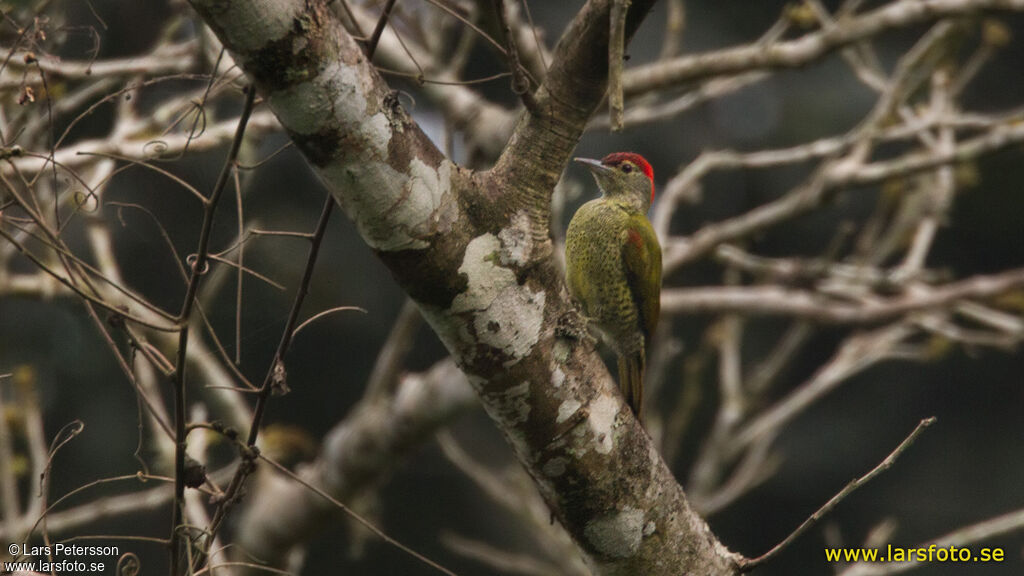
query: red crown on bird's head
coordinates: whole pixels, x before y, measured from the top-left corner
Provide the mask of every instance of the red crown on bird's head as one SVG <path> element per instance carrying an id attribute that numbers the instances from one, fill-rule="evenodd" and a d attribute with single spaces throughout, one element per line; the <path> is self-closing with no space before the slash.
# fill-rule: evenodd
<path id="1" fill-rule="evenodd" d="M 653 203 L 655 195 L 653 172 L 651 165 L 639 154 L 631 152 L 617 152 L 606 155 L 600 162 L 606 166 L 618 166 L 627 160 L 635 165 L 647 176 L 651 183 L 651 202 Z"/>

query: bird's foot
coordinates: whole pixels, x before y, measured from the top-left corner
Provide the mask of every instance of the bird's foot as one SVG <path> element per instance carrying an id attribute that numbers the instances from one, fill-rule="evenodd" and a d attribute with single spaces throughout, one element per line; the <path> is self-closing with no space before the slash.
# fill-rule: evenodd
<path id="1" fill-rule="evenodd" d="M 570 311 L 559 318 L 555 328 L 555 335 L 560 338 L 564 338 L 579 341 L 592 346 L 596 344 L 596 340 L 590 333 L 588 329 L 588 320 L 574 308 Z"/>

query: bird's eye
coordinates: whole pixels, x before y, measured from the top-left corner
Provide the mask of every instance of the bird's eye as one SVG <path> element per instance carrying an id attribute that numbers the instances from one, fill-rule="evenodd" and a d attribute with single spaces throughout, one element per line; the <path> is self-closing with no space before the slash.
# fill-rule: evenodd
<path id="1" fill-rule="evenodd" d="M 626 163 L 621 165 L 621 170 L 625 173 L 631 173 L 634 167 L 630 164 Z"/>

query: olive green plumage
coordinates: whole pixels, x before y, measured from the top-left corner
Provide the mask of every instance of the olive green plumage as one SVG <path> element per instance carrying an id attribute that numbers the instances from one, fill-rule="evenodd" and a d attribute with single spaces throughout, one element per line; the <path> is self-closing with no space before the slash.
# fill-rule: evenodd
<path id="1" fill-rule="evenodd" d="M 601 160 L 576 159 L 590 168 L 603 194 L 601 198 L 589 201 L 576 212 L 568 228 L 566 242 L 566 260 L 568 287 L 571 295 L 580 305 L 585 315 L 618 357 L 619 385 L 636 415 L 641 416 L 646 352 L 658 321 L 662 270 L 660 245 L 646 214 L 653 199 L 653 174 L 648 163 L 636 153 L 614 153 Z"/>

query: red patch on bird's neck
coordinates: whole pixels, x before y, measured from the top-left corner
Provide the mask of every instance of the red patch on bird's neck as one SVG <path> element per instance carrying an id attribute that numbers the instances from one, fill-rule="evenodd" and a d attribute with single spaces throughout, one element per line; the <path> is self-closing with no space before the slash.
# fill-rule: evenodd
<path id="1" fill-rule="evenodd" d="M 628 242 L 634 245 L 637 250 L 642 249 L 644 244 L 643 238 L 637 230 L 631 228 L 628 230 L 627 237 Z"/>
<path id="2" fill-rule="evenodd" d="M 625 161 L 629 161 L 636 165 L 647 177 L 651 183 L 651 203 L 653 204 L 655 193 L 653 173 L 652 167 L 641 155 L 631 152 L 617 152 L 606 155 L 601 161 L 602 164 L 608 166 L 616 166 Z"/>

